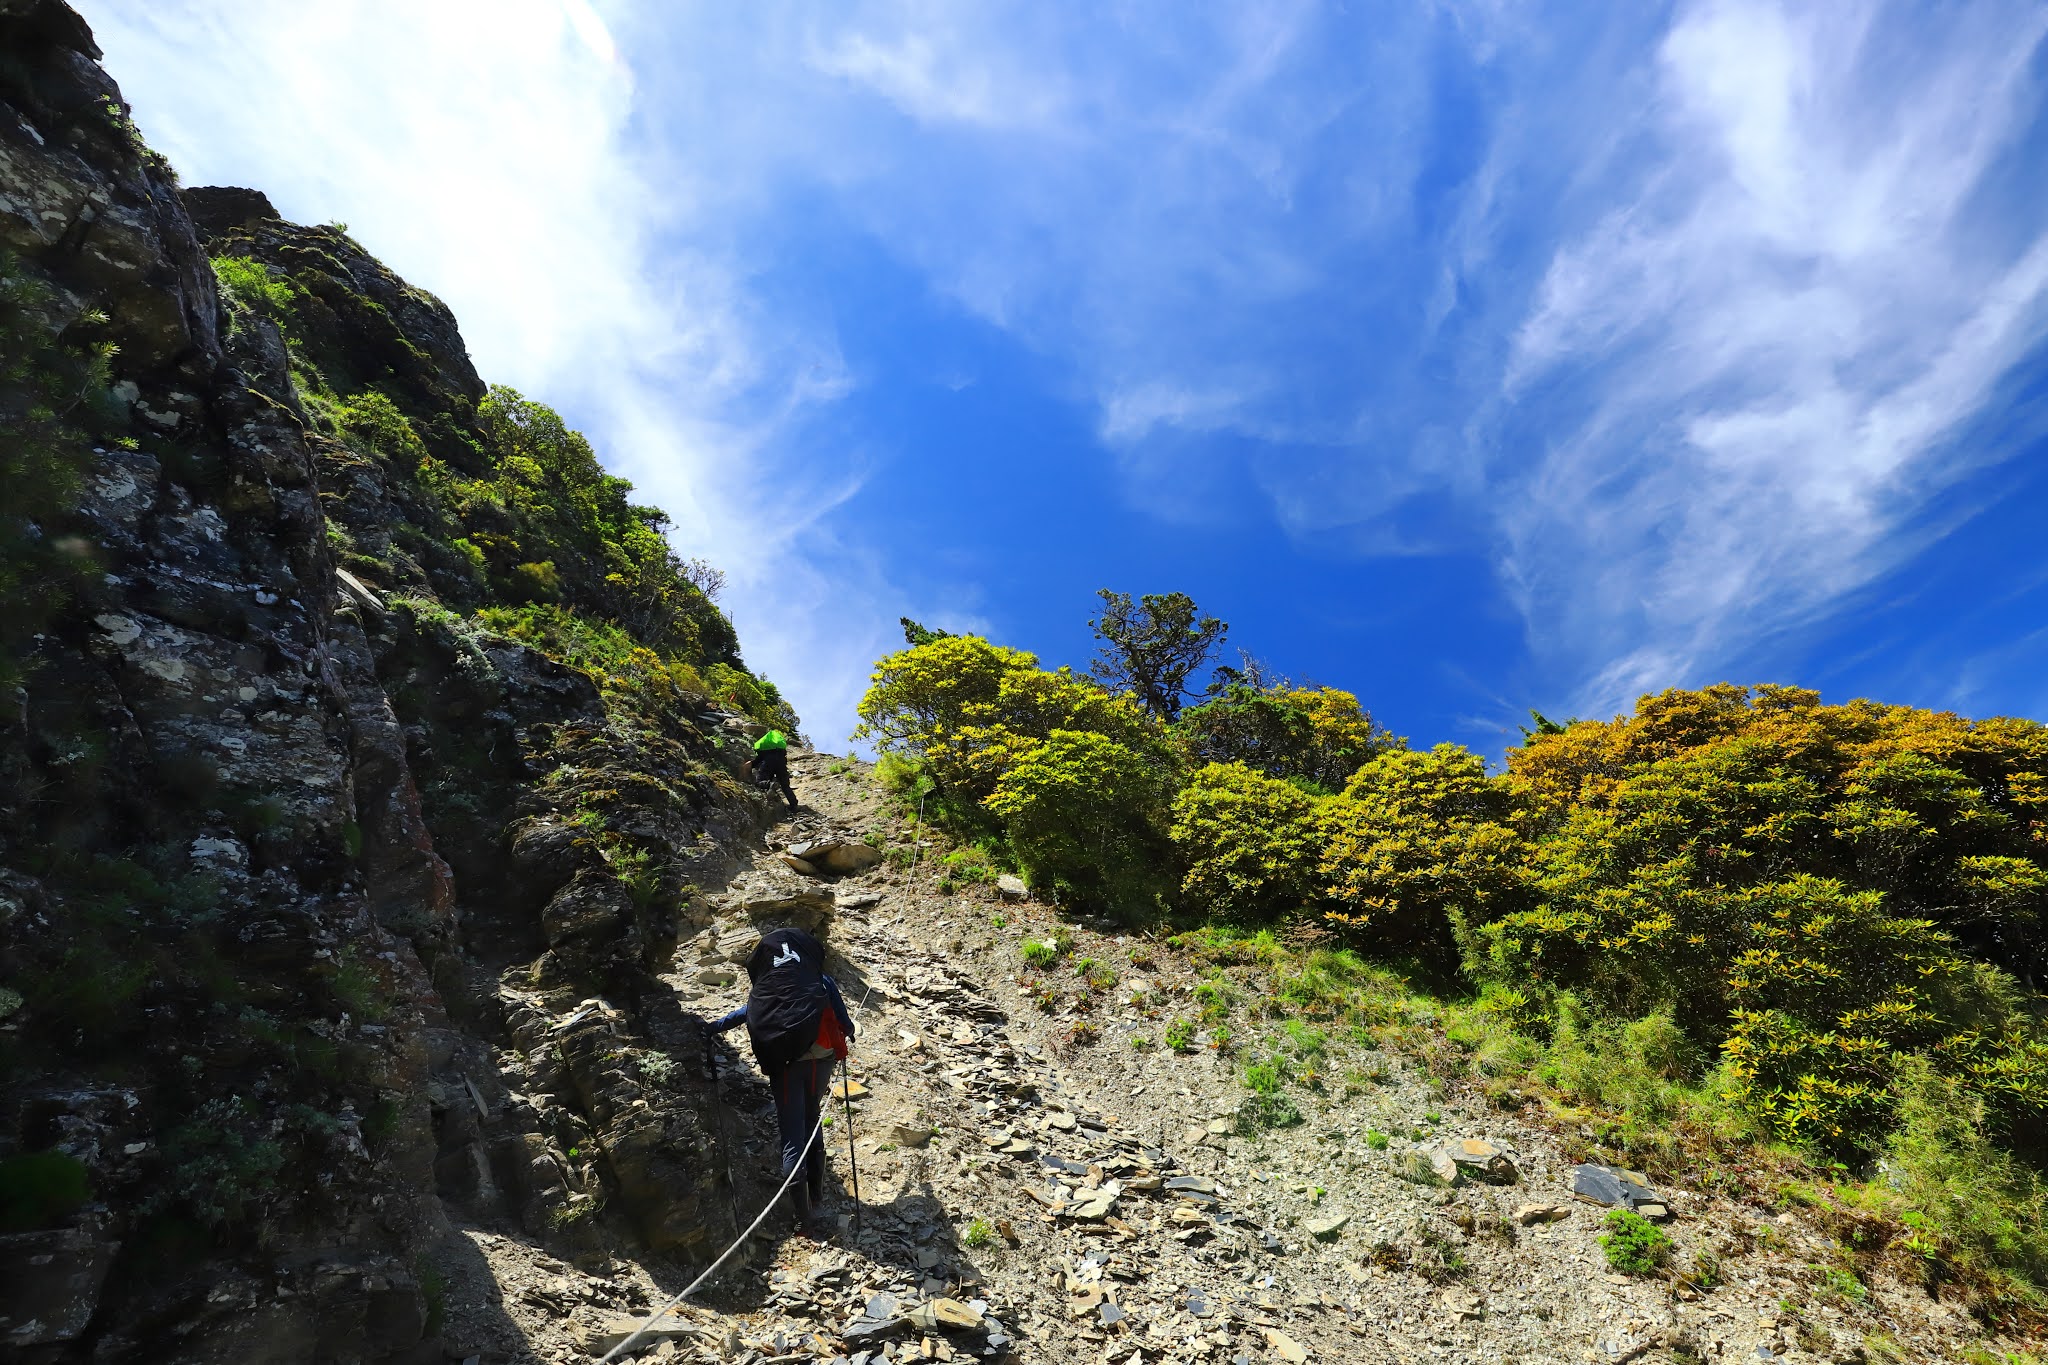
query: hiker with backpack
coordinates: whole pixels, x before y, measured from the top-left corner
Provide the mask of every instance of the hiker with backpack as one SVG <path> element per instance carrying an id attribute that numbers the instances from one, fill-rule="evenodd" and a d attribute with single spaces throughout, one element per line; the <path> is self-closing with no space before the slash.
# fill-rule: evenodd
<path id="1" fill-rule="evenodd" d="M 771 728 L 753 743 L 753 781 L 778 786 L 792 811 L 798 808 L 798 802 L 791 786 L 788 763 L 788 741 L 780 730 Z"/>
<path id="2" fill-rule="evenodd" d="M 758 1065 L 769 1082 L 777 1116 L 782 1154 L 781 1173 L 786 1179 L 801 1161 L 805 1168 L 803 1179 L 792 1185 L 800 1218 L 808 1224 L 822 1204 L 825 1166 L 825 1136 L 812 1140 L 836 1062 L 845 1058 L 855 1030 L 836 982 L 823 971 L 824 947 L 813 935 L 794 927 L 768 932 L 745 961 L 751 987 L 746 1003 L 706 1026 L 715 1035 L 744 1023 Z"/>

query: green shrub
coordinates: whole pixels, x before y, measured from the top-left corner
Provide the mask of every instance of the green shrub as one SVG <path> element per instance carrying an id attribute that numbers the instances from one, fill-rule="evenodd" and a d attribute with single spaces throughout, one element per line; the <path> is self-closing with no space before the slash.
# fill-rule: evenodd
<path id="1" fill-rule="evenodd" d="M 1872 1186 L 1868 1197 L 1879 1206 L 1902 1213 L 1923 1253 L 1952 1265 L 1963 1278 L 1990 1286 L 1992 1296 L 2042 1309 L 2048 1301 L 2048 1178 L 1995 1143 L 1983 1099 L 1972 1093 L 1963 1079 L 1946 1074 L 1924 1058 L 1904 1062 L 1898 1082 L 1898 1126 L 1885 1148 L 1885 1180 Z"/>
<path id="2" fill-rule="evenodd" d="M 408 470 L 416 469 L 428 456 L 426 447 L 408 420 L 391 399 L 375 390 L 365 390 L 343 401 L 334 417 L 338 434 L 355 446 L 393 461 Z M 480 551 L 477 566 L 482 567 Z"/>
<path id="3" fill-rule="evenodd" d="M 1212 1023 L 1229 1017 L 1236 995 L 1226 979 L 1214 977 L 1198 983 L 1194 990 L 1194 996 L 1200 1005 L 1200 1016 L 1203 1022 Z"/>
<path id="4" fill-rule="evenodd" d="M 1672 1244 L 1668 1235 L 1642 1215 L 1626 1209 L 1613 1209 L 1602 1220 L 1606 1230 L 1598 1239 L 1609 1266 L 1622 1273 L 1641 1276 L 1655 1275 L 1669 1260 Z"/>
<path id="5" fill-rule="evenodd" d="M 1276 1056 L 1263 1062 L 1247 1064 L 1243 1078 L 1246 1088 L 1257 1094 L 1268 1095 L 1280 1093 L 1288 1074 L 1285 1062 Z"/>
<path id="6" fill-rule="evenodd" d="M 1047 741 L 1022 752 L 1011 762 L 984 805 L 1004 821 L 1011 845 L 1033 886 L 1052 889 L 1061 901 L 1137 920 L 1156 912 L 1161 894 L 1163 775 L 1149 758 L 1103 735 L 1087 731 L 1055 730 Z"/>
<path id="7" fill-rule="evenodd" d="M 1195 1024 L 1185 1019 L 1175 1019 L 1167 1027 L 1163 1035 L 1163 1039 L 1167 1047 L 1178 1054 L 1192 1051 L 1196 1034 Z"/>
<path id="8" fill-rule="evenodd" d="M 1298 783 L 1303 790 L 1326 794 L 1341 789 L 1359 765 L 1401 742 L 1374 722 L 1353 694 L 1330 688 L 1304 688 L 1282 682 L 1265 686 L 1232 681 L 1214 698 L 1181 712 L 1173 727 L 1174 737 L 1197 763 L 1241 765 L 1283 782 Z"/>
<path id="9" fill-rule="evenodd" d="M 1195 772 L 1173 800 L 1170 836 L 1186 871 L 1181 889 L 1188 900 L 1226 918 L 1266 920 L 1295 913 L 1320 897 L 1317 870 L 1320 845 L 1316 828 L 1317 801 L 1287 782 L 1272 778 L 1240 763 L 1214 763 Z"/>
<path id="10" fill-rule="evenodd" d="M 1081 976 L 1086 984 L 1092 991 L 1101 992 L 1113 988 L 1117 983 L 1118 977 L 1114 969 L 1107 964 L 1091 958 L 1085 958 L 1077 961 L 1075 965 L 1076 974 Z"/>
<path id="11" fill-rule="evenodd" d="M 1365 1138 L 1368 1148 L 1375 1150 L 1386 1150 L 1391 1142 L 1389 1135 L 1376 1129 L 1368 1129 Z"/>
<path id="12" fill-rule="evenodd" d="M 1064 926 L 1059 926 L 1044 939 L 1027 939 L 1022 942 L 1020 950 L 1026 963 L 1040 969 L 1050 968 L 1071 950 L 1071 936 Z"/>
<path id="13" fill-rule="evenodd" d="M 223 292 L 235 305 L 282 322 L 289 314 L 304 291 L 294 282 L 273 272 L 270 266 L 260 261 L 241 257 L 222 256 L 212 258 L 211 265 Z"/>
<path id="14" fill-rule="evenodd" d="M 1487 777 L 1483 760 L 1456 745 L 1441 744 L 1429 751 L 1387 750 L 1358 768 L 1341 797 L 1320 807 L 1321 875 L 1336 906 L 1325 918 L 1363 948 L 1381 955 L 1415 955 L 1446 968 L 1458 960 L 1459 947 L 1453 934 L 1459 918 L 1479 922 L 1515 907 L 1523 888 L 1528 847 L 1513 825 L 1518 813 L 1515 792 L 1501 780 Z"/>
<path id="15" fill-rule="evenodd" d="M 1235 1127 L 1240 1136 L 1252 1136 L 1261 1130 L 1299 1126 L 1306 1121 L 1295 1102 L 1283 1093 L 1254 1093 L 1239 1106 Z"/>

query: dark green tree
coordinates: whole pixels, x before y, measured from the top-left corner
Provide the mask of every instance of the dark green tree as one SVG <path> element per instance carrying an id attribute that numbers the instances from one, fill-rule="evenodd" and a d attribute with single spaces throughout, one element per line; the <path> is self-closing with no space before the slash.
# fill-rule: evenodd
<path id="1" fill-rule="evenodd" d="M 903 616 L 899 620 L 908 645 L 915 647 L 928 644 L 936 640 L 951 637 L 951 632 L 929 628 L 909 617 Z"/>
<path id="2" fill-rule="evenodd" d="M 1103 644 L 1090 673 L 1111 690 L 1132 693 L 1147 711 L 1165 721 L 1174 720 L 1190 691 L 1188 679 L 1212 657 L 1227 635 L 1228 624 L 1216 617 L 1198 616 L 1195 603 L 1185 593 L 1145 594 L 1135 605 L 1128 594 L 1102 589 L 1098 594 L 1105 603 L 1102 615 L 1090 622 L 1093 633 Z"/>

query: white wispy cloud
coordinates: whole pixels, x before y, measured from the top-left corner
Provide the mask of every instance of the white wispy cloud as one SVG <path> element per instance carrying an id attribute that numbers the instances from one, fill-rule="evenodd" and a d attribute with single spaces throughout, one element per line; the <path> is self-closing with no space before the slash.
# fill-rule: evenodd
<path id="1" fill-rule="evenodd" d="M 2038 109 L 2029 69 L 2048 22 L 2038 7 L 1984 7 L 1940 24 L 1906 25 L 1875 7 L 1802 10 L 1756 3 L 1708 3 L 1683 11 L 1661 46 L 1655 95 L 1641 113 L 1658 137 L 1658 154 L 1636 169 L 1638 186 L 1553 256 L 1535 309 L 1519 328 L 1503 382 L 1518 400 L 1549 382 L 1577 396 L 1584 415 L 1543 430 L 1546 448 L 1504 523 L 1528 618 L 1546 623 L 1541 648 L 1587 667 L 1577 703 L 1591 711 L 1615 707 L 1643 688 L 1701 679 L 1776 633 L 1797 627 L 1923 546 L 1914 518 L 1927 497 L 1973 465 L 2011 452 L 1958 447 L 1953 438 L 2048 329 L 2048 223 L 2002 229 L 1973 200 Z"/>
<path id="2" fill-rule="evenodd" d="M 897 612 L 976 621 L 993 607 L 970 582 L 898 591 L 902 548 L 871 543 L 845 507 L 886 449 L 845 448 L 828 434 L 831 415 L 864 381 L 818 301 L 765 287 L 799 219 L 868 237 L 931 291 L 1052 360 L 1142 510 L 1192 525 L 1261 492 L 1265 514 L 1302 538 L 1364 554 L 1486 552 L 1523 616 L 1548 699 L 1585 710 L 1622 703 L 1638 687 L 1704 679 L 1821 614 L 1943 531 L 1922 509 L 1971 464 L 2010 453 L 1955 441 L 2048 330 L 2048 223 L 2012 183 L 2042 172 L 2039 53 L 2048 16 L 2018 0 L 1932 15 L 1906 7 L 1693 0 L 1675 8 L 1528 8 L 1491 0 L 1349 10 L 1307 2 L 1200 8 L 1133 0 L 1105 9 L 891 0 L 830 6 L 677 6 L 650 0 L 334 0 L 316 10 L 244 0 L 85 0 L 144 127 L 197 182 L 253 182 L 299 219 L 348 218 L 361 240 L 456 308 L 483 371 L 574 412 L 617 467 L 675 515 L 685 548 L 727 563 L 748 658 L 787 686 L 822 736 L 843 735 L 871 659 L 892 643 Z"/>

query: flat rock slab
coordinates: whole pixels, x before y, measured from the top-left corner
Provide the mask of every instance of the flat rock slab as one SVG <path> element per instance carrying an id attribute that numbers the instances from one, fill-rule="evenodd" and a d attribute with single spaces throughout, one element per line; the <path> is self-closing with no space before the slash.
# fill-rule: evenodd
<path id="1" fill-rule="evenodd" d="M 1653 1189 L 1641 1173 L 1594 1163 L 1584 1163 L 1572 1169 L 1573 1193 L 1576 1198 L 1607 1207 L 1627 1208 L 1651 1217 L 1669 1217 L 1668 1202 Z"/>
<path id="2" fill-rule="evenodd" d="M 1510 1184 L 1518 1181 L 1519 1173 L 1509 1154 L 1497 1145 L 1480 1138 L 1453 1139 L 1438 1146 L 1432 1154 L 1433 1170 L 1448 1183 L 1455 1183 L 1459 1174 L 1491 1184 Z"/>
<path id="3" fill-rule="evenodd" d="M 1028 898 L 1030 893 L 1027 884 L 1020 878 L 1011 874 L 1000 875 L 997 881 L 997 889 L 1000 896 L 1007 900 L 1020 901 Z"/>
<path id="4" fill-rule="evenodd" d="M 1095 1189 L 1078 1191 L 1065 1210 L 1066 1216 L 1083 1221 L 1100 1221 L 1108 1216 L 1113 1209 L 1121 1193 L 1121 1186 L 1114 1181 Z"/>
<path id="5" fill-rule="evenodd" d="M 1314 1239 L 1321 1241 L 1334 1240 L 1351 1219 L 1351 1215 L 1348 1211 L 1333 1210 L 1311 1218 L 1304 1224 L 1305 1228 Z"/>
<path id="6" fill-rule="evenodd" d="M 587 1354 L 601 1356 L 613 1350 L 640 1329 L 643 1318 L 638 1316 L 617 1316 L 600 1325 L 581 1329 L 581 1343 Z M 634 1353 L 654 1348 L 663 1342 L 684 1342 L 704 1334 L 703 1329 L 680 1317 L 666 1315 L 648 1326 L 635 1343 Z"/>
<path id="7" fill-rule="evenodd" d="M 1531 1226 L 1536 1224 L 1563 1220 L 1569 1216 L 1571 1211 L 1568 1205 L 1556 1203 L 1526 1203 L 1517 1207 L 1513 1214 L 1515 1223 L 1524 1226 Z"/>
<path id="8" fill-rule="evenodd" d="M 1293 1365 L 1303 1365 L 1309 1358 L 1307 1349 L 1286 1333 L 1277 1329 L 1267 1328 L 1264 1332 L 1269 1348 L 1281 1359 Z"/>

